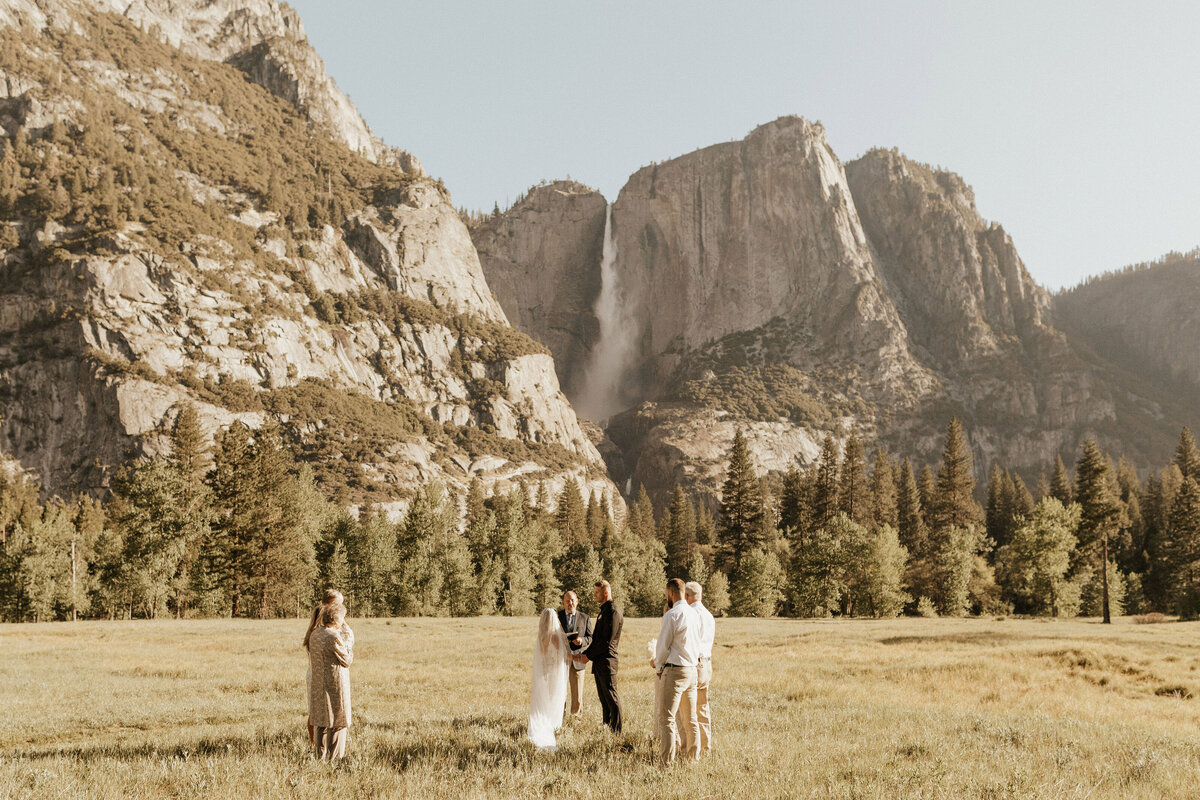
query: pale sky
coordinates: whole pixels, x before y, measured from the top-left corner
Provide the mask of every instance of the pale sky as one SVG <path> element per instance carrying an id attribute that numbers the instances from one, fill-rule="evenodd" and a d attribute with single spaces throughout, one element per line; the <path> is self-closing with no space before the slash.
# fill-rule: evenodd
<path id="1" fill-rule="evenodd" d="M 460 2 L 452 0 L 291 0 L 330 73 L 381 139 L 412 152 L 449 187 L 456 205 L 486 210 L 507 204 L 536 182 L 570 176 L 601 191 L 611 201 L 634 170 L 715 143 L 742 138 L 757 125 L 790 113 L 823 122 L 835 152 L 846 163 L 872 147 L 896 147 L 909 157 L 956 171 L 973 187 L 981 215 L 1006 227 L 1032 275 L 1050 289 L 1073 284 L 1086 275 L 1200 246 L 1200 3 L 1194 2 L 752 2 L 658 1 L 616 2 Z"/>

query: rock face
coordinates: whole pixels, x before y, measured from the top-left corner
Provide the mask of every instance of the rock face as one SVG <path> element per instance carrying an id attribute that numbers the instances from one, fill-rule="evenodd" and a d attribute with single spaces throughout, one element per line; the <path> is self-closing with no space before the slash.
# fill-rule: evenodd
<path id="1" fill-rule="evenodd" d="M 1200 306 L 1200 250 L 1185 254 L 1173 254 L 1153 263 L 1093 279 L 1054 297 L 1054 317 L 1057 324 L 1088 344 L 1092 349 L 1137 374 L 1175 383 L 1195 400 L 1200 400 L 1194 393 L 1200 386 L 1200 316 L 1195 312 Z"/>
<path id="2" fill-rule="evenodd" d="M 299 15 L 285 4 L 270 0 L 87 0 L 49 4 L 35 0 L 7 0 L 0 12 L 0 23 L 38 29 L 49 26 L 66 29 L 73 28 L 72 9 L 86 5 L 100 11 L 121 15 L 142 31 L 190 55 L 204 60 L 232 62 L 251 79 L 293 105 L 317 126 L 371 161 L 383 160 L 413 174 L 424 174 L 419 162 L 408 153 L 388 148 L 372 133 L 351 102 L 326 73 L 322 61 L 306 37 Z"/>
<path id="3" fill-rule="evenodd" d="M 550 348 L 565 392 L 572 398 L 581 387 L 587 358 L 599 332 L 593 308 L 600 290 L 600 262 L 607 204 L 601 193 L 575 182 L 558 181 L 535 187 L 508 212 L 485 220 L 470 233 L 489 283 L 506 313 L 516 326 Z"/>
<path id="4" fill-rule="evenodd" d="M 1003 351 L 1006 343 L 1034 335 L 1044 327 L 1043 316 L 1049 305 L 1049 294 L 1032 280 L 1018 256 L 1011 240 L 999 225 L 984 225 L 975 207 L 973 192 L 959 176 L 910 161 L 894 151 L 875 150 L 846 166 L 849 183 L 863 225 L 877 256 L 874 264 L 889 287 L 889 295 L 902 309 L 912 342 L 946 364 Z"/>
<path id="5" fill-rule="evenodd" d="M 1027 471 L 1039 470 L 1061 452 L 1069 458 L 1085 435 L 1144 464 L 1165 458 L 1169 444 L 1192 413 L 1186 400 L 1161 385 L 1134 379 L 1075 332 L 1054 327 L 1050 295 L 1031 279 L 1004 229 L 979 218 L 972 191 L 959 176 L 908 160 L 894 151 L 876 150 L 842 167 L 817 124 L 789 116 L 755 129 L 745 140 L 718 145 L 639 170 L 622 189 L 613 207 L 619 282 L 635 306 L 639 347 L 624 384 L 626 412 L 611 420 L 606 432 L 622 453 L 608 460 L 615 480 L 647 485 L 662 500 L 676 481 L 715 495 L 734 428 L 745 428 L 760 471 L 811 463 L 826 432 L 843 438 L 849 425 L 894 451 L 933 461 L 939 454 L 941 433 L 952 414 L 965 421 L 981 474 L 994 459 Z M 510 211 L 490 225 L 516 227 L 530 240 L 522 252 L 536 252 L 541 237 L 555 239 L 557 232 L 536 230 Z M 1153 342 L 1162 329 L 1122 327 L 1131 341 Z"/>
<path id="6" fill-rule="evenodd" d="M 721 410 L 669 403 L 647 402 L 612 420 L 607 432 L 620 451 L 620 461 L 610 460 L 610 472 L 620 485 L 645 486 L 658 503 L 669 502 L 669 492 L 677 482 L 715 500 L 726 477 L 726 456 L 738 429 L 742 430 L 759 473 L 784 472 L 799 463 L 815 463 L 820 453 L 823 435 L 821 431 L 783 421 L 749 421 Z"/>
<path id="7" fill-rule="evenodd" d="M 469 363 L 466 372 L 454 362 L 483 343 L 439 323 L 390 326 L 368 316 L 352 325 L 329 325 L 305 312 L 306 298 L 278 279 L 261 281 L 258 296 L 290 305 L 295 314 L 255 320 L 250 310 L 230 294 L 205 289 L 194 274 L 156 269 L 153 260 L 128 253 L 114 258 L 87 258 L 55 265 L 43 279 L 47 296 L 81 310 L 88 322 L 59 324 L 39 336 L 30 331 L 44 321 L 45 308 L 4 314 L 5 356 L 19 358 L 18 349 L 61 350 L 61 358 L 33 358 L 0 373 L 8 390 L 3 429 L 9 447 L 54 490 L 102 485 L 108 467 L 121 461 L 130 446 L 152 455 L 165 447 L 165 427 L 183 402 L 196 402 L 210 432 L 239 419 L 257 428 L 268 415 L 262 410 L 234 413 L 204 387 L 225 383 L 279 390 L 316 381 L 372 399 L 381 411 L 404 399 L 435 423 L 491 428 L 501 438 L 537 443 L 555 443 L 578 458 L 581 467 L 600 461 L 557 385 L 551 358 L 537 354 Z M 385 472 L 401 498 L 416 484 L 435 479 L 458 485 L 487 465 L 497 474 L 534 472 L 535 465 L 508 465 L 503 457 L 490 463 L 471 456 L 465 464 L 435 460 L 447 447 L 414 435 L 407 447 L 393 454 L 379 453 L 373 468 Z M 322 248 L 299 264 L 312 282 L 382 290 L 377 268 L 360 260 L 332 234 Z M 472 397 L 472 380 L 493 380 L 500 394 L 486 398 Z M 183 373 L 200 382 L 199 391 L 172 379 Z M 254 274 L 240 274 L 240 285 L 253 285 Z M 7 295 L 6 310 L 16 301 Z"/>
<path id="8" fill-rule="evenodd" d="M 638 170 L 623 188 L 614 207 L 619 279 L 641 303 L 643 373 L 651 386 L 671 377 L 682 355 L 732 333 L 755 329 L 779 317 L 787 320 L 809 337 L 808 352 L 834 353 L 851 361 L 876 363 L 886 358 L 900 369 L 883 380 L 896 380 L 912 366 L 906 354 L 906 332 L 871 268 L 871 255 L 840 164 L 827 144 L 823 129 L 793 116 L 759 128 L 742 141 L 710 147 L 672 161 Z"/>
<path id="9" fill-rule="evenodd" d="M 395 193 L 383 208 L 369 208 L 351 215 L 345 230 L 346 241 L 359 257 L 375 268 L 390 290 L 443 307 L 480 315 L 488 319 L 506 322 L 504 312 L 489 288 L 467 229 L 451 206 L 446 194 L 428 182 L 417 182 Z"/>
<path id="10" fill-rule="evenodd" d="M 121 2 L 124 21 L 108 14 L 106 2 L 43 4 L 18 0 L 0 8 L 0 35 L 15 54 L 2 78 L 12 101 L 0 109 L 12 132 L 21 127 L 20 163 L 59 160 L 84 183 L 106 167 L 90 154 L 83 96 L 102 96 L 120 123 L 108 147 L 140 149 L 154 184 L 175 187 L 145 202 L 172 202 L 170 227 L 140 211 L 122 178 L 108 207 L 54 211 L 33 190 L 60 179 L 38 170 L 11 209 L 0 202 L 0 447 L 40 477 L 48 494 L 100 489 L 128 453 L 156 454 L 166 446 L 166 434 L 182 403 L 194 403 L 209 434 L 237 419 L 255 427 L 276 419 L 322 479 L 342 475 L 341 499 L 349 503 L 403 503 L 420 484 L 436 479 L 462 490 L 474 476 L 500 490 L 542 480 L 556 493 L 566 480 L 613 494 L 599 454 L 560 390 L 551 355 L 511 326 L 487 285 L 468 232 L 439 184 L 395 163 L 328 78 L 290 9 L 274 2 Z M 307 170 L 329 170 L 329 159 L 364 187 L 335 188 L 312 208 L 329 222 L 292 223 L 269 205 L 291 201 L 252 176 L 277 171 L 267 183 L 296 183 Z M 69 32 L 92 60 L 85 66 L 68 65 L 69 89 L 44 80 L 58 60 L 45 26 Z M 272 91 L 338 143 L 313 148 L 308 126 L 263 90 Z M 298 161 L 260 161 L 271 135 L 291 144 Z M 111 38 L 138 46 L 137 58 L 104 49 Z M 221 87 L 226 103 L 199 102 L 213 84 Z M 175 152 L 197 145 L 189 162 Z M 264 88 L 247 84 L 239 68 Z M 97 214 L 109 220 L 91 231 Z"/>

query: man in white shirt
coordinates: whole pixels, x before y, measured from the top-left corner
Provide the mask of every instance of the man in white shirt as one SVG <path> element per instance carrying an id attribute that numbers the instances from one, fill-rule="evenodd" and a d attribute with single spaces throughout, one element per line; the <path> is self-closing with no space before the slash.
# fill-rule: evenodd
<path id="1" fill-rule="evenodd" d="M 684 582 L 676 577 L 667 582 L 666 595 L 670 609 L 664 614 L 656 648 L 654 666 L 657 671 L 655 732 L 659 740 L 659 763 L 664 766 L 672 762 L 676 754 L 677 714 L 681 717 L 679 731 L 682 741 L 683 757 L 693 761 L 699 758 L 699 726 L 696 713 L 697 693 L 697 669 L 699 661 L 701 631 L 700 620 L 696 613 L 683 599 Z"/>
<path id="2" fill-rule="evenodd" d="M 699 646 L 697 689 L 697 713 L 699 729 L 699 749 L 701 753 L 711 752 L 711 715 L 708 697 L 708 693 L 712 672 L 711 660 L 715 635 L 715 619 L 702 602 L 702 586 L 693 580 L 685 584 L 684 597 L 690 608 L 696 612 L 700 625 L 701 632 Z"/>

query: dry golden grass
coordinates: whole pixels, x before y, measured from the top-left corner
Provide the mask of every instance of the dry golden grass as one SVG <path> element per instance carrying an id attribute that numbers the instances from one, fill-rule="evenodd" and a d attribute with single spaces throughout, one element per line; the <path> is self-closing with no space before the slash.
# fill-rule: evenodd
<path id="1" fill-rule="evenodd" d="M 126 622 L 0 626 L 4 657 L 0 665 L 0 797 L 235 797 L 338 796 L 486 797 L 1183 798 L 1200 796 L 1200 702 L 1189 697 L 1200 689 L 1198 624 L 1165 624 L 911 619 L 878 621 L 719 620 L 713 689 L 716 751 L 701 763 L 658 770 L 651 761 L 651 670 L 643 665 L 645 642 L 657 632 L 657 620 L 626 620 L 620 683 L 628 722 L 623 738 L 612 738 L 602 727 L 590 677 L 585 719 L 562 732 L 558 755 L 537 754 L 523 737 L 535 619 L 359 620 L 353 679 L 355 719 L 347 762 L 336 769 L 309 759 L 304 725 L 302 621 Z"/>

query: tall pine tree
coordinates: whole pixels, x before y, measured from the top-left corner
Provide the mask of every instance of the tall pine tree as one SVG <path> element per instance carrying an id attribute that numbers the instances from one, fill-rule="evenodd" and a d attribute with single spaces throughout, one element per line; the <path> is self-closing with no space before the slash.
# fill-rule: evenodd
<path id="1" fill-rule="evenodd" d="M 1028 516 L 1033 510 L 1036 504 L 1032 495 L 1025 482 L 1020 475 L 1015 473 L 1010 473 L 1012 488 L 1012 509 L 1014 517 Z"/>
<path id="2" fill-rule="evenodd" d="M 184 475 L 192 479 L 198 480 L 206 474 L 211 465 L 210 449 L 200 421 L 198 412 L 194 404 L 189 402 L 180 407 L 171 431 L 171 452 L 170 459 Z"/>
<path id="3" fill-rule="evenodd" d="M 870 525 L 873 515 L 869 485 L 866 472 L 865 455 L 861 441 L 855 431 L 851 430 L 845 444 L 840 473 L 838 497 L 838 510 L 855 522 L 864 526 Z"/>
<path id="4" fill-rule="evenodd" d="M 180 501 L 185 515 L 192 520 L 184 555 L 177 574 L 172 583 L 175 596 L 176 614 L 181 617 L 189 615 L 191 606 L 196 599 L 197 589 L 206 590 L 210 587 L 206 576 L 197 575 L 195 571 L 200 563 L 201 549 L 209 538 L 212 515 L 210 492 L 203 479 L 211 464 L 207 438 L 203 432 L 195 405 L 188 403 L 180 408 L 171 431 L 171 449 L 168 459 L 183 479 Z"/>
<path id="5" fill-rule="evenodd" d="M 808 488 L 803 474 L 794 466 L 784 475 L 780 497 L 779 520 L 780 530 L 789 541 L 796 542 L 801 541 L 809 526 Z"/>
<path id="6" fill-rule="evenodd" d="M 630 507 L 627 524 L 631 532 L 637 537 L 648 540 L 655 538 L 655 509 L 644 485 L 640 485 L 636 498 Z"/>
<path id="7" fill-rule="evenodd" d="M 994 463 L 989 478 L 987 489 L 987 500 L 985 508 L 986 528 L 989 537 L 999 548 L 1008 542 L 1007 529 L 1011 516 L 1011 503 L 1012 487 L 1007 475 L 998 463 Z"/>
<path id="8" fill-rule="evenodd" d="M 951 527 L 965 528 L 978 525 L 982 522 L 983 514 L 973 495 L 975 483 L 971 454 L 961 424 L 957 418 L 953 418 L 947 429 L 941 467 L 938 472 L 936 488 L 930 515 L 930 526 L 933 531 Z"/>
<path id="9" fill-rule="evenodd" d="M 694 508 L 690 498 L 686 495 L 681 486 L 677 484 L 674 489 L 669 509 L 670 515 L 669 537 L 666 541 L 667 561 L 667 573 L 674 577 L 686 577 L 693 557 L 696 552 L 696 522 Z"/>
<path id="10" fill-rule="evenodd" d="M 917 484 L 923 515 L 923 519 L 927 528 L 934 526 L 933 511 L 936 502 L 937 490 L 937 480 L 931 465 L 925 464 L 921 469 L 917 480 Z"/>
<path id="11" fill-rule="evenodd" d="M 727 574 L 736 575 L 738 567 L 744 554 L 760 543 L 762 515 L 762 499 L 760 486 L 742 430 L 737 429 L 730 451 L 727 477 L 722 490 L 721 511 L 718 534 L 719 538 L 721 565 Z"/>
<path id="12" fill-rule="evenodd" d="M 1157 474 L 1152 473 L 1148 478 L 1145 491 L 1145 505 L 1142 514 L 1146 530 L 1144 538 L 1144 545 L 1147 569 L 1143 583 L 1143 591 L 1146 601 L 1150 607 L 1164 611 L 1173 607 L 1170 595 L 1173 576 L 1173 567 L 1171 562 L 1170 521 L 1171 513 L 1182 482 L 1182 476 L 1177 466 L 1172 463 Z"/>
<path id="13" fill-rule="evenodd" d="M 896 479 L 896 468 L 889 456 L 882 448 L 877 448 L 871 479 L 872 515 L 875 529 L 886 526 L 896 529 L 898 525 L 898 507 Z"/>
<path id="14" fill-rule="evenodd" d="M 838 514 L 838 506 L 840 483 L 840 455 L 838 445 L 831 434 L 827 434 L 823 442 L 816 468 L 815 478 L 813 482 L 811 507 L 812 511 L 812 526 L 815 530 L 825 526 Z"/>
<path id="15" fill-rule="evenodd" d="M 1081 508 L 1079 531 L 1079 559 L 1091 565 L 1103 577 L 1103 622 L 1111 623 L 1106 566 L 1108 562 L 1111 537 L 1116 532 L 1120 519 L 1120 504 L 1114 492 L 1110 465 L 1107 457 L 1092 438 L 1088 438 L 1076 467 L 1075 495 Z"/>
<path id="16" fill-rule="evenodd" d="M 1183 478 L 1191 478 L 1200 482 L 1200 452 L 1197 448 L 1196 442 L 1189 428 L 1184 427 L 1181 432 L 1173 463 L 1178 467 Z"/>
<path id="17" fill-rule="evenodd" d="M 905 547 L 911 559 L 924 559 L 928 554 L 928 537 L 924 521 L 921 495 L 909 459 L 905 458 L 899 469 L 900 478 L 897 490 L 897 527 L 900 544 Z"/>
<path id="18" fill-rule="evenodd" d="M 1170 608 L 1186 618 L 1200 617 L 1200 483 L 1190 477 L 1184 478 L 1172 502 L 1166 533 L 1161 548 L 1162 567 L 1165 567 L 1167 590 Z"/>
<path id="19" fill-rule="evenodd" d="M 555 517 L 555 523 L 564 544 L 567 548 L 591 543 L 588 534 L 587 514 L 578 485 L 573 478 L 568 476 L 559 495 Z"/>
<path id="20" fill-rule="evenodd" d="M 706 546 L 714 544 L 716 537 L 716 524 L 708 505 L 706 502 L 702 501 L 698 504 L 696 519 L 696 536 L 697 544 Z"/>
<path id="21" fill-rule="evenodd" d="M 1056 461 L 1050 484 L 1050 495 L 1059 501 L 1065 507 L 1074 501 L 1074 494 L 1070 477 L 1060 454 L 1056 454 Z"/>

